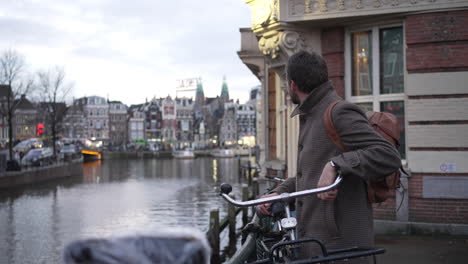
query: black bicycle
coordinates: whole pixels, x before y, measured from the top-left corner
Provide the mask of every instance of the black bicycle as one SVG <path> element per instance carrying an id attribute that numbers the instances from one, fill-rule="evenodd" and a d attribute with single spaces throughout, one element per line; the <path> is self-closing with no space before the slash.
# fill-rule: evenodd
<path id="1" fill-rule="evenodd" d="M 229 264 L 242 263 L 258 264 L 263 263 L 289 263 L 294 264 L 317 263 L 326 263 L 334 261 L 372 256 L 375 264 L 377 263 L 375 255 L 386 253 L 384 248 L 374 248 L 354 247 L 339 249 L 327 249 L 323 242 L 314 238 L 305 238 L 297 239 L 296 232 L 297 221 L 295 217 L 294 209 L 291 209 L 288 201 L 299 197 L 316 194 L 329 191 L 336 189 L 342 180 L 339 174 L 334 183 L 329 186 L 290 193 L 284 193 L 277 196 L 262 198 L 246 201 L 240 201 L 232 199 L 228 194 L 232 191 L 232 187 L 228 184 L 222 184 L 220 195 L 228 202 L 238 207 L 249 207 L 268 203 L 272 203 L 271 209 L 272 213 L 271 216 L 260 217 L 260 214 L 255 214 L 252 221 L 243 230 L 249 233 L 242 246 L 228 262 Z M 306 243 L 316 243 L 320 248 L 321 254 L 313 258 L 305 259 L 299 259 L 299 247 Z"/>

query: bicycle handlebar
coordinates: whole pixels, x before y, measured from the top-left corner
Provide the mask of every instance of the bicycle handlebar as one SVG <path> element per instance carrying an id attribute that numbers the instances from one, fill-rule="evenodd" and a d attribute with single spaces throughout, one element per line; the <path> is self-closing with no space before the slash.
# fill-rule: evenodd
<path id="1" fill-rule="evenodd" d="M 277 182 L 280 182 L 281 183 L 285 181 L 286 180 L 282 178 L 269 176 L 268 175 L 264 177 L 268 178 L 267 179 Z"/>
<path id="2" fill-rule="evenodd" d="M 232 204 L 238 207 L 248 207 L 261 204 L 270 203 L 277 201 L 285 201 L 289 199 L 296 198 L 308 195 L 320 193 L 330 191 L 337 188 L 340 183 L 342 179 L 341 175 L 338 175 L 334 183 L 328 186 L 306 190 L 290 193 L 283 193 L 279 195 L 270 197 L 262 198 L 246 201 L 240 201 L 232 199 L 228 194 L 230 193 L 232 189 L 231 185 L 227 184 L 221 184 L 221 190 L 220 195 L 227 201 Z"/>

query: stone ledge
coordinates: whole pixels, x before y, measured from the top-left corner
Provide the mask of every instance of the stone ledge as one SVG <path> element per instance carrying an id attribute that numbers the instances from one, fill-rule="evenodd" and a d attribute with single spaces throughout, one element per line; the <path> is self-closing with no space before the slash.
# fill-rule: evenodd
<path id="1" fill-rule="evenodd" d="M 386 220 L 374 220 L 374 230 L 376 235 L 430 235 L 453 236 L 468 236 L 468 224 L 447 224 L 435 223 L 413 222 L 390 221 Z"/>
<path id="2" fill-rule="evenodd" d="M 31 184 L 62 178 L 70 177 L 78 175 L 82 175 L 83 171 L 83 163 L 82 159 L 78 159 L 70 162 L 63 162 L 43 167 L 39 167 L 31 169 L 19 171 L 11 172 L 7 172 L 0 176 L 0 189 L 10 188 L 16 186 Z"/>

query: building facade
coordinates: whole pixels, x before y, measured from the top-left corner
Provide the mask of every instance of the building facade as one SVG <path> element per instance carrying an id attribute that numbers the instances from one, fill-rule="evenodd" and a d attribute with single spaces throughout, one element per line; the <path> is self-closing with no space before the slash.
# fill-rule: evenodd
<path id="1" fill-rule="evenodd" d="M 468 10 L 468 0 L 410 1 L 342 1 L 338 0 L 310 1 L 284 0 L 250 0 L 246 3 L 252 7 L 252 28 L 241 30 L 242 45 L 239 56 L 247 66 L 262 82 L 264 144 L 261 150 L 267 166 L 270 161 L 277 161 L 285 174 L 293 177 L 297 171 L 298 118 L 288 118 L 294 107 L 286 93 L 287 85 L 284 72 L 288 57 L 300 50 L 316 51 L 324 57 L 328 65 L 329 77 L 340 96 L 368 110 L 392 112 L 401 122 L 401 142 L 399 150 L 405 167 L 411 171 L 411 177 L 401 179 L 404 188 L 397 192 L 394 198 L 374 207 L 375 218 L 391 220 L 442 223 L 468 224 L 468 195 L 466 189 L 468 182 L 468 168 L 465 161 L 468 157 L 468 117 L 468 88 L 464 83 L 468 78 Z"/>
<path id="2" fill-rule="evenodd" d="M 79 100 L 75 100 L 71 105 L 67 107 L 66 113 L 64 117 L 63 125 L 64 129 L 63 136 L 65 140 L 70 141 L 79 141 L 84 142 L 86 134 L 85 131 L 86 120 L 84 114 L 84 108 L 83 101 Z"/>
<path id="3" fill-rule="evenodd" d="M 237 132 L 238 132 L 236 112 L 237 106 L 235 103 L 226 103 L 223 117 L 220 120 L 220 130 L 219 134 L 220 146 L 230 146 L 238 144 L 238 136 Z"/>
<path id="4" fill-rule="evenodd" d="M 7 85 L 0 84 L 0 135 L 0 139 L 2 144 L 8 141 L 9 139 L 9 135 L 8 114 L 8 99 L 10 99 L 10 102 L 14 102 L 12 95 L 11 86 Z"/>
<path id="5" fill-rule="evenodd" d="M 204 119 L 196 119 L 194 120 L 193 133 L 193 138 L 194 138 L 192 146 L 195 149 L 205 149 L 211 145 L 208 134 L 206 132 Z"/>
<path id="6" fill-rule="evenodd" d="M 193 138 L 194 134 L 193 132 L 194 116 L 194 102 L 191 98 L 184 97 L 175 99 L 176 105 L 176 118 L 177 122 L 176 137 L 177 141 L 176 148 L 181 149 L 188 147 L 192 147 Z"/>
<path id="7" fill-rule="evenodd" d="M 255 145 L 256 131 L 256 113 L 254 105 L 250 104 L 241 104 L 236 107 L 237 134 L 239 144 L 253 146 Z"/>
<path id="8" fill-rule="evenodd" d="M 138 105 L 133 105 L 128 108 L 128 143 L 133 144 L 143 143 L 145 139 L 145 116 L 144 107 L 143 103 Z"/>
<path id="9" fill-rule="evenodd" d="M 25 95 L 21 95 L 20 99 L 17 99 L 15 103 L 17 105 L 15 110 L 13 126 L 14 130 L 13 131 L 14 138 L 20 140 L 36 137 L 37 114 L 37 110 L 35 106 L 27 99 Z"/>
<path id="10" fill-rule="evenodd" d="M 162 132 L 162 140 L 164 148 L 171 149 L 175 147 L 176 141 L 176 131 L 177 127 L 176 112 L 176 104 L 174 100 L 169 96 L 162 100 L 162 110 L 163 108 L 162 117 L 163 121 Z"/>
<path id="11" fill-rule="evenodd" d="M 124 146 L 127 142 L 127 137 L 128 129 L 127 124 L 128 120 L 127 113 L 127 106 L 119 101 L 108 101 L 109 111 L 109 145 L 114 146 Z"/>
<path id="12" fill-rule="evenodd" d="M 109 107 L 106 99 L 102 97 L 96 96 L 91 96 L 89 97 L 85 97 L 78 99 L 78 103 L 83 105 L 84 117 L 85 118 L 84 133 L 85 139 L 91 139 L 101 141 L 106 145 L 109 141 Z"/>
<path id="13" fill-rule="evenodd" d="M 248 104 L 250 104 L 254 106 L 255 112 L 255 142 L 258 149 L 260 152 L 260 147 L 265 145 L 264 144 L 263 123 L 263 108 L 262 101 L 261 86 L 257 86 L 251 90 L 250 97 Z"/>
<path id="14" fill-rule="evenodd" d="M 161 108 L 160 101 L 155 98 L 149 102 L 145 104 L 144 109 L 145 133 L 145 138 L 147 143 L 154 147 L 160 147 L 162 141 L 162 137 L 163 119 Z"/>
<path id="15" fill-rule="evenodd" d="M 195 149 L 203 149 L 207 148 L 210 144 L 209 139 L 209 132 L 208 134 L 205 127 L 206 125 L 206 110 L 205 106 L 206 102 L 204 94 L 203 85 L 200 79 L 197 84 L 197 88 L 195 96 L 195 100 L 193 110 L 193 116 L 194 114 L 193 123 L 193 142 L 192 147 Z"/>

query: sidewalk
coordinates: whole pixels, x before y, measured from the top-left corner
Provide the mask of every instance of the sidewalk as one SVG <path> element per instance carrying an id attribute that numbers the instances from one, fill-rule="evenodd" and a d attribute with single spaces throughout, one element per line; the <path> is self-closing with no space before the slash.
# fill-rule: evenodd
<path id="1" fill-rule="evenodd" d="M 377 256 L 377 263 L 382 264 L 437 264 L 441 263 L 454 264 L 463 264 L 468 263 L 468 238 L 442 238 L 426 237 L 404 236 L 377 236 L 376 241 L 376 246 L 386 248 L 386 254 Z"/>

